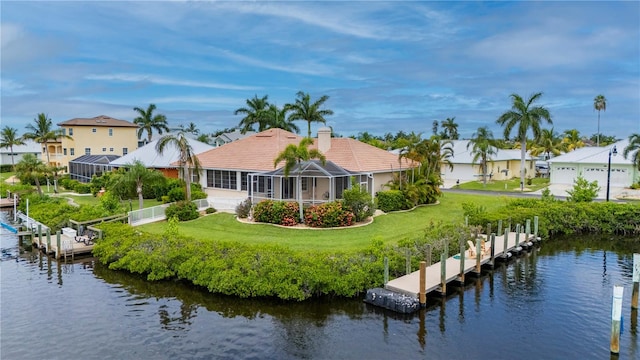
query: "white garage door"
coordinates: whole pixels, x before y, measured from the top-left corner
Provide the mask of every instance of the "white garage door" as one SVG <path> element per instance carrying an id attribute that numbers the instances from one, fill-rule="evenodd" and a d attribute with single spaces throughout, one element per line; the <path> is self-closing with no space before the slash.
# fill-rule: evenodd
<path id="1" fill-rule="evenodd" d="M 605 187 L 607 183 L 608 169 L 607 167 L 595 167 L 589 167 L 584 169 L 584 176 L 588 181 L 592 181 L 597 180 L 600 187 Z M 610 180 L 610 186 L 616 187 L 620 187 L 629 186 L 629 170 L 624 168 L 618 168 L 613 165 L 611 169 Z"/>
<path id="2" fill-rule="evenodd" d="M 578 176 L 575 166 L 569 166 L 553 165 L 551 169 L 550 182 L 554 184 L 573 184 L 573 180 Z"/>

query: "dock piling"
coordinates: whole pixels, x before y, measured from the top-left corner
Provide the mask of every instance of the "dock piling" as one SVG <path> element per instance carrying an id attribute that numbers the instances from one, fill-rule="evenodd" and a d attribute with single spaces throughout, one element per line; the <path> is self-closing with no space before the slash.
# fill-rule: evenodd
<path id="1" fill-rule="evenodd" d="M 633 272 L 632 279 L 633 283 L 632 296 L 631 305 L 632 309 L 638 309 L 639 286 L 640 280 L 640 253 L 633 253 Z"/>
<path id="2" fill-rule="evenodd" d="M 426 267 L 427 265 L 425 261 L 421 261 L 420 264 L 420 278 L 419 297 L 419 301 L 422 308 L 426 305 Z"/>
<path id="3" fill-rule="evenodd" d="M 500 220 L 502 219 L 498 220 L 498 227 L 497 236 L 501 236 L 502 234 L 502 220 Z"/>
<path id="4" fill-rule="evenodd" d="M 510 228 L 506 228 L 505 230 L 504 237 L 504 241 L 503 254 L 503 258 L 507 259 L 508 257 L 508 240 L 509 236 Z"/>
<path id="5" fill-rule="evenodd" d="M 52 247 L 51 246 L 51 238 L 50 229 L 47 228 L 46 233 L 46 245 L 47 243 L 46 252 L 48 253 Z"/>
<path id="6" fill-rule="evenodd" d="M 61 240 L 61 232 L 59 229 L 56 233 L 56 252 L 55 256 L 57 260 L 58 259 L 60 258 Z"/>
<path id="7" fill-rule="evenodd" d="M 475 271 L 477 275 L 481 274 L 481 263 L 482 247 L 481 243 L 482 239 L 478 238 L 476 238 L 476 262 Z"/>
<path id="8" fill-rule="evenodd" d="M 490 264 L 493 268 L 495 265 L 495 237 L 496 237 L 495 233 L 491 233 L 490 240 Z"/>
<path id="9" fill-rule="evenodd" d="M 539 226 L 538 228 L 539 222 L 539 218 L 538 216 L 534 216 L 534 236 L 536 240 L 539 240 L 538 235 L 538 234 Z"/>
<path id="10" fill-rule="evenodd" d="M 460 244 L 460 269 L 459 280 L 461 284 L 464 284 L 465 280 L 465 257 L 466 249 L 465 245 L 463 241 L 461 241 Z"/>
<path id="11" fill-rule="evenodd" d="M 614 354 L 619 354 L 619 346 L 621 322 L 622 308 L 622 303 L 624 290 L 623 286 L 614 285 L 612 305 L 612 322 L 610 344 L 610 352 Z"/>
<path id="12" fill-rule="evenodd" d="M 446 295 L 446 282 L 447 284 L 446 277 L 446 263 L 447 257 L 444 251 L 441 255 L 440 259 L 441 263 L 441 293 L 443 296 Z"/>

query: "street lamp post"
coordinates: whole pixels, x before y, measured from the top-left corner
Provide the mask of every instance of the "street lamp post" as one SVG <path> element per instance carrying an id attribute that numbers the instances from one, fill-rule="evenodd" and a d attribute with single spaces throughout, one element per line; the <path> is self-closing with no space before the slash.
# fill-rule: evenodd
<path id="1" fill-rule="evenodd" d="M 607 180 L 606 195 L 606 199 L 607 203 L 609 201 L 610 189 L 611 166 L 611 161 L 612 153 L 614 156 L 617 155 L 617 150 L 615 144 L 610 150 L 608 156 L 608 171 Z"/>

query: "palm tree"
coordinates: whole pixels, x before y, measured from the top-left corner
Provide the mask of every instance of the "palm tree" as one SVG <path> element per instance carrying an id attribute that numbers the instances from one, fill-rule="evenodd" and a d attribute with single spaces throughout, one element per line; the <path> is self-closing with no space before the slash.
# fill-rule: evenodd
<path id="1" fill-rule="evenodd" d="M 623 155 L 626 160 L 633 151 L 632 160 L 633 164 L 640 170 L 640 133 L 635 133 L 629 136 L 629 145 L 624 148 Z"/>
<path id="2" fill-rule="evenodd" d="M 129 189 L 133 186 L 135 187 L 139 203 L 139 209 L 143 209 L 143 185 L 151 185 L 164 179 L 164 175 L 160 172 L 154 169 L 149 169 L 139 160 L 135 160 L 134 162 L 126 165 L 126 171 L 119 179 L 119 180 L 112 185 L 113 190 L 120 191 L 123 189 Z"/>
<path id="3" fill-rule="evenodd" d="M 191 178 L 194 171 L 199 176 L 202 169 L 198 158 L 183 131 L 181 131 L 176 134 L 167 134 L 159 139 L 156 145 L 156 151 L 161 155 L 168 146 L 174 146 L 179 152 L 179 161 L 181 175 L 186 185 L 186 199 L 191 202 Z"/>
<path id="4" fill-rule="evenodd" d="M 457 140 L 459 139 L 458 129 L 457 131 L 458 125 L 455 121 L 455 117 L 452 118 L 446 118 L 448 119 L 442 121 L 441 124 L 443 130 L 442 133 L 442 138 L 444 139 Z"/>
<path id="5" fill-rule="evenodd" d="M 486 186 L 487 181 L 488 163 L 492 161 L 492 156 L 496 155 L 497 151 L 492 131 L 486 127 L 479 127 L 472 137 L 467 145 L 467 149 L 471 148 L 471 154 L 473 155 L 472 164 L 479 163 L 482 171 L 483 179 L 483 186 Z"/>
<path id="6" fill-rule="evenodd" d="M 539 92 L 525 100 L 518 94 L 511 94 L 512 104 L 512 109 L 504 113 L 498 118 L 497 123 L 504 127 L 504 138 L 508 139 L 512 130 L 517 127 L 516 139 L 520 141 L 521 149 L 521 156 L 520 183 L 521 191 L 524 191 L 525 171 L 525 165 L 527 132 L 531 129 L 536 140 L 540 137 L 540 126 L 541 120 L 546 120 L 548 124 L 552 124 L 551 116 L 548 110 L 543 106 L 533 105 L 543 94 Z"/>
<path id="7" fill-rule="evenodd" d="M 600 140 L 599 136 L 600 134 L 600 111 L 602 110 L 606 111 L 606 101 L 607 101 L 604 95 L 600 94 L 601 95 L 597 95 L 594 99 L 594 110 L 598 110 L 598 121 L 597 142 L 597 146 L 601 145 L 600 144 Z"/>
<path id="8" fill-rule="evenodd" d="M 281 110 L 276 104 L 270 104 L 268 108 L 265 112 L 265 115 L 268 120 L 268 128 L 279 128 L 291 132 L 298 134 L 300 130 L 298 126 L 291 120 L 287 118 L 287 112 L 290 110 L 288 106 L 284 106 Z"/>
<path id="9" fill-rule="evenodd" d="M 71 137 L 63 133 L 62 129 L 56 130 L 52 129 L 52 120 L 48 118 L 49 117 L 43 113 L 39 113 L 34 120 L 34 124 L 28 124 L 25 128 L 29 131 L 23 135 L 23 139 L 30 139 L 43 145 L 47 159 L 47 164 L 50 164 L 50 158 L 47 143 L 50 141 L 54 141 L 61 137 L 63 137 L 71 139 Z"/>
<path id="10" fill-rule="evenodd" d="M 303 223 L 304 221 L 303 206 L 301 192 L 301 169 L 300 164 L 305 161 L 308 161 L 312 159 L 319 159 L 323 165 L 326 163 L 326 158 L 318 149 L 308 149 L 308 146 L 313 144 L 313 140 L 309 137 L 302 139 L 299 145 L 289 144 L 274 160 L 274 169 L 280 162 L 285 161 L 283 172 L 286 179 L 287 179 L 292 169 L 297 168 L 297 192 L 296 190 L 299 206 L 300 218 Z"/>
<path id="11" fill-rule="evenodd" d="M 14 127 L 5 126 L 0 133 L 0 148 L 7 148 L 10 150 L 12 162 L 12 171 L 16 172 L 15 171 L 15 167 L 14 154 L 13 147 L 19 145 L 26 145 L 22 138 L 17 136 L 17 129 L 13 128 Z"/>
<path id="12" fill-rule="evenodd" d="M 562 151 L 569 152 L 574 150 L 585 146 L 585 143 L 577 129 L 564 130 L 564 137 L 562 140 Z"/>
<path id="13" fill-rule="evenodd" d="M 264 112 L 268 109 L 269 105 L 268 99 L 268 95 L 263 96 L 262 98 L 258 98 L 255 94 L 254 98 L 246 100 L 247 107 L 242 107 L 234 111 L 234 115 L 245 114 L 245 116 L 238 125 L 242 134 L 244 134 L 248 131 L 254 131 L 254 125 L 258 123 L 259 132 L 266 130 L 268 125 L 268 119 Z"/>
<path id="14" fill-rule="evenodd" d="M 137 132 L 138 139 L 142 139 L 143 132 L 147 132 L 147 141 L 151 143 L 154 128 L 160 135 L 164 132 L 170 132 L 167 121 L 166 116 L 162 114 L 158 114 L 154 115 L 153 113 L 156 108 L 156 104 L 150 104 L 146 110 L 135 106 L 133 110 L 140 114 L 132 121 L 139 126 L 138 133 Z"/>
<path id="15" fill-rule="evenodd" d="M 289 116 L 289 121 L 302 120 L 307 121 L 308 125 L 308 137 L 311 138 L 311 123 L 314 122 L 326 124 L 325 116 L 333 115 L 333 111 L 329 109 L 319 109 L 330 97 L 326 95 L 322 96 L 316 101 L 311 104 L 310 95 L 301 91 L 297 92 L 297 98 L 295 103 L 288 106 L 293 113 Z"/>
<path id="16" fill-rule="evenodd" d="M 189 126 L 184 126 L 186 125 L 182 124 L 179 126 L 179 130 L 184 132 L 193 134 L 194 136 L 198 136 L 200 132 L 195 123 L 191 122 L 187 125 Z"/>
<path id="17" fill-rule="evenodd" d="M 30 178 L 34 180 L 39 195 L 43 194 L 39 180 L 40 176 L 47 173 L 47 166 L 39 158 L 32 154 L 25 154 L 22 158 L 16 165 L 16 176 L 21 179 Z"/>
<path id="18" fill-rule="evenodd" d="M 562 140 L 552 127 L 551 129 L 542 129 L 539 139 L 535 142 L 531 148 L 530 153 L 533 156 L 538 156 L 541 154 L 545 154 L 545 159 L 550 159 L 552 153 L 555 156 L 560 155 L 563 147 Z"/>

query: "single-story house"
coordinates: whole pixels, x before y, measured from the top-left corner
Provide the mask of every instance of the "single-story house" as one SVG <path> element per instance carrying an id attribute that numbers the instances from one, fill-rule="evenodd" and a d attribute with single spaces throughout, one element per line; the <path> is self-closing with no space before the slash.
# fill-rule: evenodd
<path id="1" fill-rule="evenodd" d="M 255 131 L 249 131 L 243 134 L 240 130 L 234 130 L 234 131 L 221 134 L 212 139 L 212 143 L 214 147 L 218 147 L 227 144 L 241 139 L 255 134 Z"/>
<path id="2" fill-rule="evenodd" d="M 472 145 L 467 145 L 471 142 L 468 140 L 452 140 L 453 150 L 453 157 L 449 159 L 453 166 L 453 170 L 447 165 L 443 164 L 442 169 L 443 181 L 458 181 L 462 182 L 475 180 L 482 181 L 483 172 L 479 162 L 473 163 Z M 490 160 L 487 166 L 487 174 L 491 180 L 505 180 L 520 176 L 521 156 L 521 149 L 495 149 L 496 154 L 490 156 Z M 525 177 L 536 177 L 535 160 L 528 153 L 525 158 Z"/>
<path id="3" fill-rule="evenodd" d="M 12 156 L 13 160 L 16 164 L 21 160 L 24 155 L 28 154 L 32 154 L 39 158 L 42 150 L 40 144 L 39 144 L 32 140 L 25 140 L 25 145 L 17 145 L 13 146 L 13 153 L 10 147 L 6 147 L 0 148 L 0 164 L 12 164 Z"/>
<path id="4" fill-rule="evenodd" d="M 117 159 L 113 160 L 110 164 L 113 168 L 123 167 L 130 164 L 137 160 L 142 162 L 148 168 L 156 169 L 162 172 L 165 176 L 173 178 L 178 178 L 179 174 L 178 165 L 173 163 L 179 161 L 179 151 L 174 145 L 167 145 L 162 155 L 156 151 L 156 145 L 160 138 L 160 136 L 145 145 Z M 215 148 L 208 144 L 186 137 L 189 144 L 192 148 L 194 154 L 202 153 Z"/>
<path id="5" fill-rule="evenodd" d="M 563 184 L 572 185 L 575 179 L 581 176 L 588 181 L 597 181 L 600 186 L 606 186 L 607 180 L 609 173 L 609 158 L 611 162 L 610 171 L 610 186 L 615 187 L 628 187 L 636 180 L 640 178 L 640 172 L 634 167 L 630 155 L 626 160 L 622 154 L 624 150 L 629 144 L 629 140 L 622 140 L 612 145 L 604 147 L 584 147 L 553 158 L 549 160 L 550 166 L 550 184 Z M 614 154 L 614 147 L 617 153 L 618 154 Z"/>
<path id="6" fill-rule="evenodd" d="M 384 185 L 391 180 L 396 172 L 407 169 L 410 165 L 405 158 L 400 162 L 397 155 L 350 138 L 331 138 L 331 128 L 319 128 L 318 137 L 309 148 L 318 149 L 327 159 L 325 166 L 318 162 L 311 161 L 300 164 L 300 168 L 292 169 L 288 177 L 284 176 L 282 169 L 284 162 L 274 166 L 274 160 L 290 144 L 298 145 L 303 137 L 275 127 L 199 154 L 198 158 L 204 171 L 200 178 L 200 182 L 208 196 L 209 202 L 218 209 L 232 209 L 239 203 L 251 196 L 255 200 L 266 198 L 277 199 L 297 199 L 297 189 L 301 189 L 302 201 L 313 203 L 332 200 L 340 198 L 343 190 L 351 186 L 350 179 L 354 178 L 374 196 L 375 192 L 385 189 Z M 297 184 L 298 174 L 302 183 Z"/>

